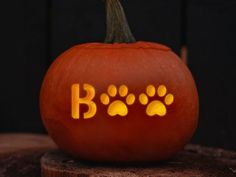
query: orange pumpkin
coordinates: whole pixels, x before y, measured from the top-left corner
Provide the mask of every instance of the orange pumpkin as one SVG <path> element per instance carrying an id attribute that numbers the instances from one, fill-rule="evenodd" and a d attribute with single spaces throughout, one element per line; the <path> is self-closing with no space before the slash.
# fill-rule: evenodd
<path id="1" fill-rule="evenodd" d="M 106 43 L 90 43 L 75 46 L 68 50 L 56 59 L 49 69 L 42 85 L 40 99 L 40 106 L 42 118 L 45 126 L 49 134 L 58 146 L 66 152 L 83 159 L 96 161 L 119 162 L 138 162 L 157 161 L 167 159 L 183 148 L 183 147 L 191 138 L 196 128 L 198 120 L 198 96 L 195 84 L 191 74 L 184 63 L 167 47 L 161 44 L 146 42 L 136 42 L 131 33 L 126 21 L 123 10 L 118 0 L 106 0 L 107 10 L 107 34 Z M 86 97 L 87 90 L 84 90 L 83 86 L 89 86 L 93 88 L 94 96 L 90 97 L 91 101 L 95 104 L 93 111 L 93 115 L 85 117 L 85 113 L 91 111 L 88 104 L 78 104 L 79 108 L 79 117 L 73 117 L 73 103 L 79 100 L 73 100 L 73 86 L 80 86 L 80 98 Z"/>

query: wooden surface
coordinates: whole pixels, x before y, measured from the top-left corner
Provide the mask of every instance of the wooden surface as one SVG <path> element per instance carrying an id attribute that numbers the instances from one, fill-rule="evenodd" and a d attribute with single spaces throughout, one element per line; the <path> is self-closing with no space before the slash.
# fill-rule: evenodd
<path id="1" fill-rule="evenodd" d="M 0 177 L 40 177 L 40 158 L 41 158 L 42 177 L 101 177 L 181 177 L 236 177 L 236 152 L 232 152 L 219 149 L 207 148 L 194 145 L 189 145 L 175 157 L 168 161 L 155 164 L 146 164 L 146 166 L 125 166 L 109 165 L 84 162 L 79 160 L 76 160 L 65 154 L 57 150 L 53 142 L 47 136 L 26 134 L 0 134 Z M 47 152 L 42 158 L 41 157 L 45 152 Z"/>
<path id="2" fill-rule="evenodd" d="M 48 136 L 39 135 L 25 134 L 0 134 L 0 177 L 40 177 L 40 159 L 43 154 L 48 151 L 56 148 L 54 144 Z"/>
<path id="3" fill-rule="evenodd" d="M 59 151 L 53 151 L 46 154 L 42 157 L 41 161 L 42 177 L 236 177 L 236 152 L 227 151 L 220 149 L 208 148 L 195 145 L 187 145 L 185 150 L 181 152 L 175 157 L 168 161 L 160 163 L 154 164 L 147 164 L 144 166 L 125 166 L 109 165 L 92 163 L 84 162 L 76 160 L 65 154 Z"/>

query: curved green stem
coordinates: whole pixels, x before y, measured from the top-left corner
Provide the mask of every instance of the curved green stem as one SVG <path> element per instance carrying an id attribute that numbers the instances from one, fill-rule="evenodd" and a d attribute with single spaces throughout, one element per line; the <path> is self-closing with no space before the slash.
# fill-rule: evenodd
<path id="1" fill-rule="evenodd" d="M 107 21 L 106 20 L 107 28 L 107 32 L 106 36 L 105 43 L 132 43 L 136 42 L 136 41 L 131 31 L 126 18 L 123 8 L 119 0 L 105 0 L 106 5 Z"/>

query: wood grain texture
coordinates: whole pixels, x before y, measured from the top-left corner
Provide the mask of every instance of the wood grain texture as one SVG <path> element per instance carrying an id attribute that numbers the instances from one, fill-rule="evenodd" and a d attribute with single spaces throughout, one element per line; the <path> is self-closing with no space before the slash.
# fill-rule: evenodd
<path id="1" fill-rule="evenodd" d="M 41 157 L 44 153 L 48 151 L 57 148 L 49 137 L 43 135 L 21 134 L 0 134 L 0 177 L 40 177 L 40 164 L 39 162 Z"/>
<path id="2" fill-rule="evenodd" d="M 46 154 L 41 158 L 42 177 L 110 177 L 168 177 L 232 177 L 236 177 L 236 152 L 227 151 L 220 149 L 208 148 L 195 145 L 187 145 L 185 150 L 181 152 L 172 159 L 168 161 L 160 163 L 154 164 L 147 164 L 144 166 L 131 166 L 123 165 L 123 166 L 99 164 L 80 161 L 81 160 L 76 160 L 65 154 L 59 151 L 53 151 Z"/>

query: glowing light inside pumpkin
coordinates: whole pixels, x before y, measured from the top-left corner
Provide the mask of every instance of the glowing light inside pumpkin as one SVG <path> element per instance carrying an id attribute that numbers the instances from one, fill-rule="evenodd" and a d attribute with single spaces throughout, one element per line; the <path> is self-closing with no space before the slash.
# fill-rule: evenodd
<path id="1" fill-rule="evenodd" d="M 114 85 L 110 85 L 108 88 L 108 92 L 111 97 L 112 97 L 116 96 L 117 92 L 116 86 Z"/>
<path id="2" fill-rule="evenodd" d="M 141 93 L 139 96 L 139 101 L 141 104 L 146 106 L 146 114 L 149 116 L 153 116 L 157 115 L 161 117 L 167 115 L 167 107 L 174 103 L 174 95 L 170 93 L 167 94 L 167 89 L 165 85 L 161 85 L 157 88 L 153 85 L 148 85 L 146 88 L 146 93 Z M 130 93 L 126 85 L 122 85 L 118 88 L 113 84 L 108 86 L 107 93 L 102 93 L 100 96 L 100 100 L 102 104 L 108 106 L 107 110 L 107 114 L 111 116 L 115 116 L 117 115 L 122 116 L 126 116 L 128 113 L 128 106 L 133 105 L 136 99 L 134 94 Z M 84 119 L 86 119 L 94 117 L 97 111 L 96 103 L 92 101 L 95 96 L 95 91 L 94 87 L 88 84 L 84 84 L 83 87 L 87 94 L 84 98 L 80 98 L 80 85 L 75 83 L 72 87 L 72 118 L 76 119 L 80 119 L 80 104 L 86 104 L 88 107 L 88 111 L 82 115 Z M 165 97 L 163 98 L 160 100 L 161 97 Z M 152 101 L 149 99 L 152 98 Z"/>
<path id="3" fill-rule="evenodd" d="M 135 101 L 135 95 L 133 94 L 128 94 L 128 87 L 125 85 L 121 85 L 119 88 L 118 93 L 116 86 L 112 85 L 111 84 L 108 88 L 108 94 L 104 93 L 101 95 L 100 99 L 103 104 L 106 105 L 107 102 L 105 101 L 109 100 L 108 102 L 109 106 L 107 110 L 107 113 L 111 116 L 117 116 L 115 115 L 126 116 L 128 113 L 128 109 L 127 105 L 132 105 Z M 110 104 L 110 97 L 115 97 L 118 96 L 125 97 L 127 98 L 123 101 L 118 98 L 113 101 Z"/>
<path id="4" fill-rule="evenodd" d="M 166 95 L 167 91 L 166 87 L 164 85 L 160 85 L 158 88 L 158 91 L 157 89 L 158 96 L 162 97 Z"/>
<path id="5" fill-rule="evenodd" d="M 100 97 L 101 101 L 104 105 L 108 105 L 110 101 L 109 96 L 108 98 L 107 94 L 103 93 Z"/>
<path id="6" fill-rule="evenodd" d="M 126 101 L 128 105 L 132 105 L 134 103 L 135 99 L 135 95 L 133 94 L 129 94 L 127 97 Z"/>
<path id="7" fill-rule="evenodd" d="M 155 92 L 155 87 L 153 85 L 149 85 L 146 90 L 148 96 L 153 97 L 154 96 L 156 91 Z"/>
<path id="8" fill-rule="evenodd" d="M 148 97 L 144 94 L 140 94 L 139 99 L 139 100 L 142 105 L 146 105 L 148 102 Z"/>
<path id="9" fill-rule="evenodd" d="M 124 85 L 122 85 L 121 87 L 120 85 L 119 92 L 119 93 L 121 97 L 125 97 L 128 93 L 128 87 Z"/>
<path id="10" fill-rule="evenodd" d="M 165 105 L 160 101 L 158 100 L 154 100 L 156 101 L 153 101 L 149 104 L 148 105 L 146 110 L 146 114 L 150 116 L 154 116 L 156 115 L 161 116 L 165 116 L 167 112 L 166 109 Z"/>
<path id="11" fill-rule="evenodd" d="M 88 84 L 84 84 L 83 87 L 83 88 L 87 93 L 86 97 L 82 98 L 80 98 L 80 85 L 78 84 L 73 84 L 71 89 L 72 97 L 72 118 L 75 119 L 79 119 L 80 117 L 80 104 L 85 104 L 88 106 L 88 110 L 87 112 L 83 114 L 83 118 L 86 119 L 92 118 L 96 113 L 97 112 L 97 108 L 96 104 L 92 101 L 95 96 L 95 91 L 94 87 Z"/>
<path id="12" fill-rule="evenodd" d="M 173 94 L 171 94 L 165 95 L 167 94 L 167 90 L 166 86 L 162 85 L 161 85 L 157 88 L 157 96 L 162 97 L 166 96 L 165 97 L 164 100 L 165 104 L 157 98 L 155 100 L 151 101 L 150 102 L 148 97 L 154 97 L 154 96 L 156 93 L 156 91 L 155 86 L 151 85 L 148 85 L 146 89 L 146 94 L 144 93 L 140 94 L 139 99 L 140 103 L 143 105 L 147 105 L 146 110 L 146 114 L 149 116 L 153 116 L 157 115 L 160 116 L 164 116 L 168 113 L 167 112 L 166 106 L 168 106 L 172 104 L 174 100 L 174 98 Z"/>
<path id="13" fill-rule="evenodd" d="M 165 98 L 165 100 L 164 100 L 166 104 L 167 105 L 171 105 L 174 101 L 174 96 L 172 94 L 168 94 Z"/>

